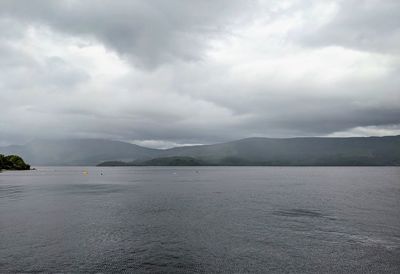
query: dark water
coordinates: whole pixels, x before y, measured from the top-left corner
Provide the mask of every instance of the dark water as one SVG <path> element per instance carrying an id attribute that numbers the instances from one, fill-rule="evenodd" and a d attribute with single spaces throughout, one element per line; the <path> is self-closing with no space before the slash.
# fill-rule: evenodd
<path id="1" fill-rule="evenodd" d="M 0 272 L 157 272 L 302 273 L 306 272 L 315 273 L 400 273 L 400 167 L 220 167 L 198 168 L 127 167 L 119 168 L 45 167 L 36 171 L 18 172 L 7 172 L 0 174 Z M 88 175 L 82 173 L 86 168 Z"/>

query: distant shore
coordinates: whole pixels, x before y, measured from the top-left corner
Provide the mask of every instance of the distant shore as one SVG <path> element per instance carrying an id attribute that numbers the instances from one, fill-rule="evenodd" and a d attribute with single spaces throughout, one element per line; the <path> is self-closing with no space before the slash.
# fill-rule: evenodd
<path id="1" fill-rule="evenodd" d="M 396 164 L 374 163 L 366 161 L 362 159 L 327 159 L 311 163 L 307 163 L 284 161 L 268 161 L 260 162 L 231 157 L 222 159 L 217 161 L 208 161 L 191 157 L 183 157 L 175 156 L 173 157 L 167 157 L 155 158 L 147 160 L 138 160 L 130 162 L 118 161 L 107 161 L 99 164 L 96 166 L 103 167 L 134 166 L 302 166 L 306 167 L 307 166 L 400 166 L 400 164 Z"/>
<path id="2" fill-rule="evenodd" d="M 253 137 L 229 142 L 206 145 L 183 146 L 166 149 L 155 149 L 124 142 L 100 139 L 35 140 L 24 145 L 0 147 L 0 153 L 8 155 L 18 155 L 25 159 L 31 164 L 37 166 L 44 166 L 48 165 L 55 166 L 93 166 L 97 165 L 104 166 L 400 166 L 400 136 L 379 137 L 322 138 L 318 137 L 296 138 L 275 138 Z"/>

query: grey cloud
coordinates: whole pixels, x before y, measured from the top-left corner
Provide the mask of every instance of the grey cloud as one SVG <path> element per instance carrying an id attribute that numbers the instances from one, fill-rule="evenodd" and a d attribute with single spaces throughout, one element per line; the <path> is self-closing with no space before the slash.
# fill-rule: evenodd
<path id="1" fill-rule="evenodd" d="M 229 0 L 215 1 L 210 0 L 202 1 L 170 1 L 164 0 L 148 1 L 144 0 L 122 1 L 93 0 L 85 1 L 74 1 L 62 0 L 58 1 L 46 0 L 19 1 L 5 0 L 0 3 L 0 13 L 33 23 L 40 23 L 73 35 L 83 35 L 99 40 L 133 61 L 137 65 L 148 68 L 153 68 L 161 64 L 176 60 L 195 61 L 201 59 L 203 51 L 207 46 L 207 42 L 210 38 L 219 36 L 229 30 L 229 25 L 237 22 L 241 12 L 250 11 L 254 4 L 250 1 Z"/>
<path id="2" fill-rule="evenodd" d="M 57 90 L 57 92 L 68 89 L 71 90 L 75 86 L 87 80 L 89 76 L 85 71 L 64 61 L 62 58 L 54 56 L 48 57 L 44 59 L 40 62 L 25 52 L 11 46 L 2 44 L 0 47 L 0 55 L 2 59 L 0 66 L 0 70 L 3 75 L 0 86 L 3 86 L 3 92 L 9 91 L 10 92 L 14 92 L 19 89 L 22 89 L 27 87 L 31 89 L 38 88 L 48 90 Z"/>
<path id="3" fill-rule="evenodd" d="M 280 49 L 266 47 L 272 38 L 263 33 L 277 19 L 292 16 L 296 10 L 309 9 L 311 1 L 294 1 L 295 5 L 269 12 L 269 2 L 237 1 L 51 1 L 13 1 L 5 0 L 0 3 L 0 143 L 21 142 L 34 138 L 95 137 L 125 140 L 135 140 L 141 143 L 168 144 L 213 143 L 253 136 L 267 136 L 276 137 L 328 135 L 360 128 L 389 127 L 397 130 L 400 123 L 399 61 L 397 55 L 399 19 L 395 16 L 400 5 L 394 1 L 336 1 L 340 8 L 334 18 L 319 29 L 282 33 L 278 39 L 284 46 Z M 336 64 L 336 70 L 329 70 L 335 63 L 336 56 L 318 55 L 328 59 L 308 59 L 317 49 L 337 44 L 345 49 L 343 63 Z M 338 74 L 325 82 L 317 78 Z M 299 74 L 305 66 L 316 67 Z M 303 52 L 306 57 L 291 61 Z M 218 42 L 215 50 L 211 47 L 214 41 Z M 40 32 L 30 37 L 31 30 Z M 259 24 L 254 30 L 253 20 Z M 351 62 L 354 54 L 358 62 Z M 292 52 L 285 56 L 285 50 Z"/>
<path id="4" fill-rule="evenodd" d="M 307 30 L 303 33 L 299 33 L 299 39 L 306 44 L 316 46 L 321 46 L 334 45 L 352 48 L 360 50 L 371 51 L 385 54 L 389 53 L 396 54 L 400 53 L 400 16 L 400 2 L 396 0 L 387 0 L 383 1 L 371 0 L 348 0 L 344 1 L 337 1 L 338 5 L 338 10 L 333 19 L 320 28 L 309 31 Z"/>

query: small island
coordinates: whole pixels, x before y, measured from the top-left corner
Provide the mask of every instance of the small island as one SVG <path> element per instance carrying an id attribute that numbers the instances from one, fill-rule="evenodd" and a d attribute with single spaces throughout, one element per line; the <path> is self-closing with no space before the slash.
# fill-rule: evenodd
<path id="1" fill-rule="evenodd" d="M 97 166 L 204 166 L 211 165 L 213 164 L 191 157 L 184 157 L 175 156 L 171 157 L 165 157 L 155 158 L 148 160 L 141 161 L 139 160 L 130 162 L 116 161 L 109 161 L 98 164 Z"/>
<path id="2" fill-rule="evenodd" d="M 26 164 L 25 162 L 20 156 L 16 155 L 9 155 L 7 156 L 0 154 L 0 171 L 5 170 L 30 170 L 30 165 Z"/>

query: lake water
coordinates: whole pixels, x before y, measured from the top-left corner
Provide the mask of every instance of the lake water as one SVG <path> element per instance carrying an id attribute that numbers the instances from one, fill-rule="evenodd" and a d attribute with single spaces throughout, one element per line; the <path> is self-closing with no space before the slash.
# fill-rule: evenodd
<path id="1" fill-rule="evenodd" d="M 400 168 L 395 167 L 149 167 L 42 167 L 35 171 L 6 172 L 0 173 L 0 272 L 157 272 L 295 273 L 400 273 Z"/>

